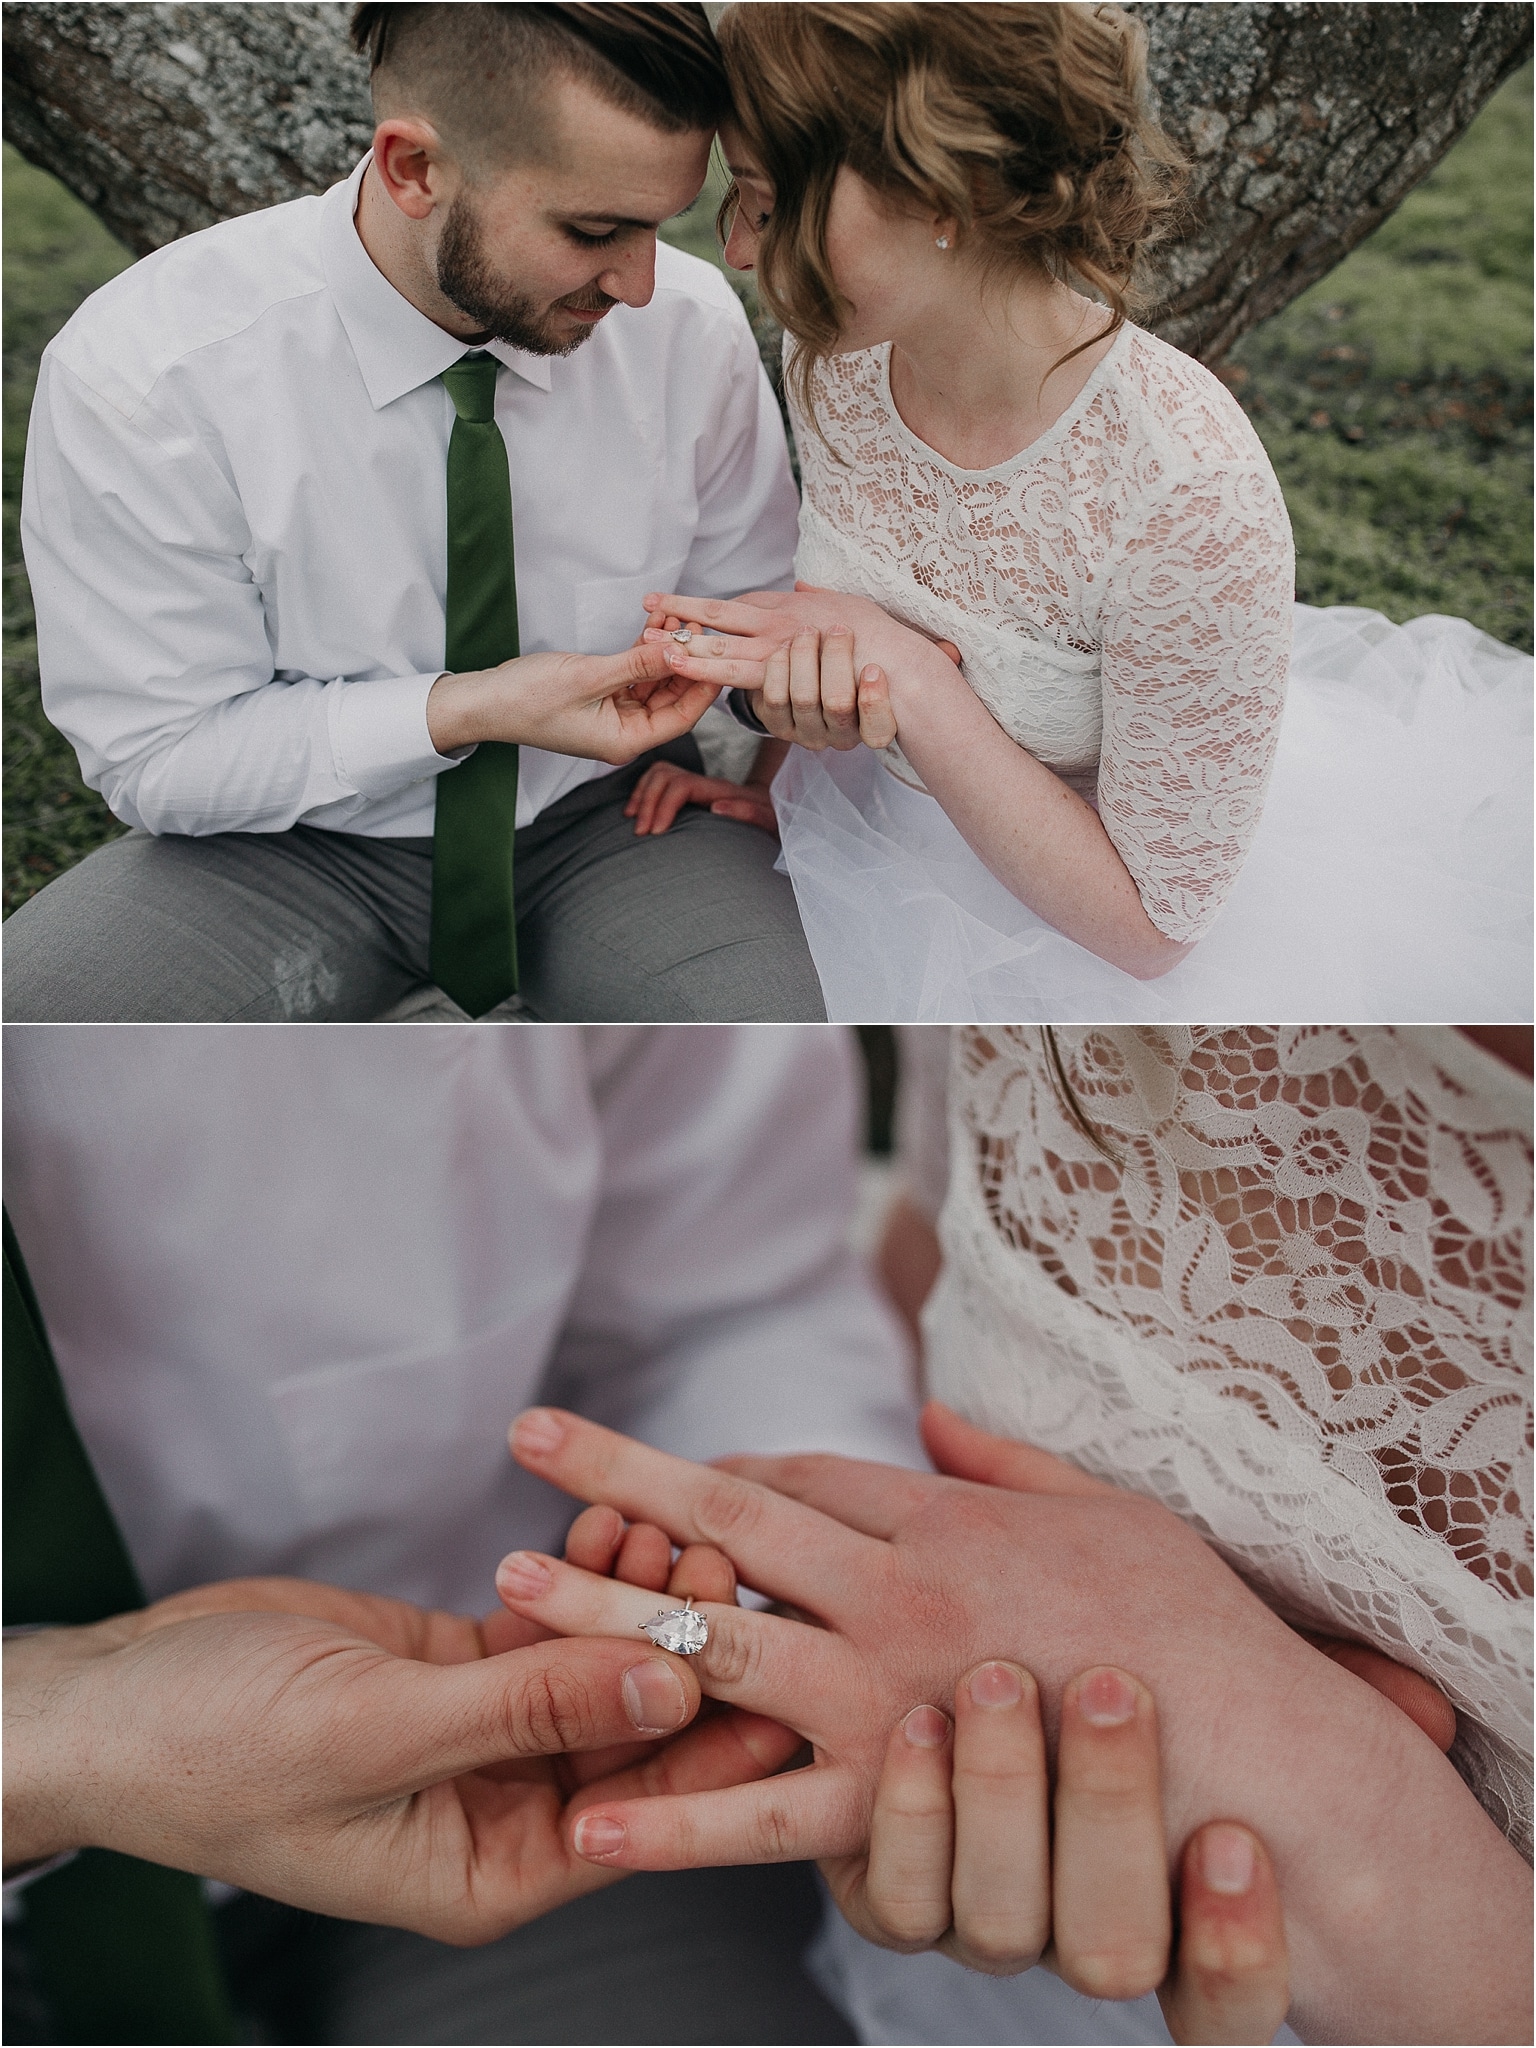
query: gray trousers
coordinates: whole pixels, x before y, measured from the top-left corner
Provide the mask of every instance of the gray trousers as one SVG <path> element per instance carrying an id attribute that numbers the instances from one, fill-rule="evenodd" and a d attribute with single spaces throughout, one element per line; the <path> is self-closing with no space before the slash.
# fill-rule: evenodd
<path id="1" fill-rule="evenodd" d="M 156 837 L 136 831 L 97 850 L 17 910 L 4 926 L 4 1007 L 10 1022 L 366 1021 L 391 1015 L 461 1016 L 429 982 L 431 840 L 372 838 L 299 826 L 283 833 Z M 824 1005 L 787 878 L 774 872 L 774 842 L 759 830 L 690 806 L 661 838 L 637 838 L 622 806 L 645 768 L 659 758 L 699 768 L 696 742 L 689 736 L 570 792 L 515 835 L 521 1015 L 557 1021 L 821 1021 Z"/>
<path id="2" fill-rule="evenodd" d="M 547 1914 L 484 1948 L 458 1949 L 402 1931 L 329 1920 L 248 1896 L 219 1908 L 214 1917 L 228 1982 L 254 2042 L 314 2044 L 851 2043 L 858 2037 L 807 1974 L 802 1959 L 819 1923 L 821 1900 L 808 1866 L 791 1865 L 640 1875 Z M 44 2045 L 59 2038 L 27 1978 L 23 1936 L 7 1928 L 6 2042 Z"/>

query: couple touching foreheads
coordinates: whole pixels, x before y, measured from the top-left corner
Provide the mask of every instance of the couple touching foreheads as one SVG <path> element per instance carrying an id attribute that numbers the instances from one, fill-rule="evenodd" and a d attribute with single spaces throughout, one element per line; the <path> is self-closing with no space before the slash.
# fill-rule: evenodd
<path id="1" fill-rule="evenodd" d="M 143 260 L 90 299 L 46 352 L 33 413 L 22 519 L 46 709 L 128 832 L 43 890 L 8 927 L 8 1013 L 19 1020 L 334 1020 L 495 1014 L 581 1020 L 1443 1018 L 1474 988 L 1484 1017 L 1528 1016 L 1528 790 L 1522 786 L 1529 664 L 1462 623 L 1294 607 L 1290 524 L 1271 466 L 1237 402 L 1203 366 L 1128 321 L 1140 257 L 1177 223 L 1180 157 L 1149 111 L 1141 28 L 1112 8 L 948 4 L 731 7 L 715 39 L 699 6 L 362 6 L 353 33 L 372 61 L 372 152 L 331 192 L 219 225 Z M 780 418 L 739 302 L 715 269 L 656 242 L 658 227 L 697 198 L 716 134 L 732 176 L 725 253 L 787 327 L 786 392 L 805 483 L 799 510 Z M 730 778 L 720 693 L 761 744 Z"/>

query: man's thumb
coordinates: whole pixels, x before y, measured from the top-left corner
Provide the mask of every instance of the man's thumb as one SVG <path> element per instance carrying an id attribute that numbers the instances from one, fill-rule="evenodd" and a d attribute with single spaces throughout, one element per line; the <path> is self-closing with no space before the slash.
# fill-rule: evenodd
<path id="1" fill-rule="evenodd" d="M 596 694 L 603 696 L 617 695 L 635 683 L 660 681 L 674 674 L 667 661 L 667 643 L 650 642 L 637 644 L 599 662 Z"/>
<path id="2" fill-rule="evenodd" d="M 595 1638 L 552 1640 L 467 1664 L 448 1666 L 412 1665 L 400 1674 L 406 1690 L 400 1730 L 413 1723 L 424 1739 L 398 1790 L 413 1790 L 496 1763 L 596 1749 L 675 1734 L 696 1715 L 701 1697 L 697 1679 L 682 1659 L 619 1641 Z"/>

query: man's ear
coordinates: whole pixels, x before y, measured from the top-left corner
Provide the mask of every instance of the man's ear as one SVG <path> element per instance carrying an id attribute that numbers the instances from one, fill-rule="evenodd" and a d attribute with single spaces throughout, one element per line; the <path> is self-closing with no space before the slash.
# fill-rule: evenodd
<path id="1" fill-rule="evenodd" d="M 405 116 L 388 118 L 377 125 L 373 140 L 373 164 L 381 184 L 395 205 L 411 220 L 425 220 L 444 201 L 447 154 L 436 127 L 420 117 Z"/>

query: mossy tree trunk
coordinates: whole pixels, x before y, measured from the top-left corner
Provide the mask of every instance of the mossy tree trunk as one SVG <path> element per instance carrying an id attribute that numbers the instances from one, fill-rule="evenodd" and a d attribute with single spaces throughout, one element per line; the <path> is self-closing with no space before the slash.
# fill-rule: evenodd
<path id="1" fill-rule="evenodd" d="M 1151 324 L 1171 341 L 1208 361 L 1219 360 L 1241 335 L 1317 280 L 1388 215 L 1437 162 L 1531 46 L 1531 9 L 1515 4 L 1319 4 L 1139 4 L 1164 121 L 1193 162 L 1190 217 L 1182 237 L 1159 252 Z M 371 129 L 365 68 L 346 43 L 347 7 L 325 4 L 207 5 L 49 4 L 38 0 L 4 9 L 5 136 L 78 194 L 128 246 L 141 254 L 216 220 L 311 192 L 344 174 L 367 145 Z"/>

